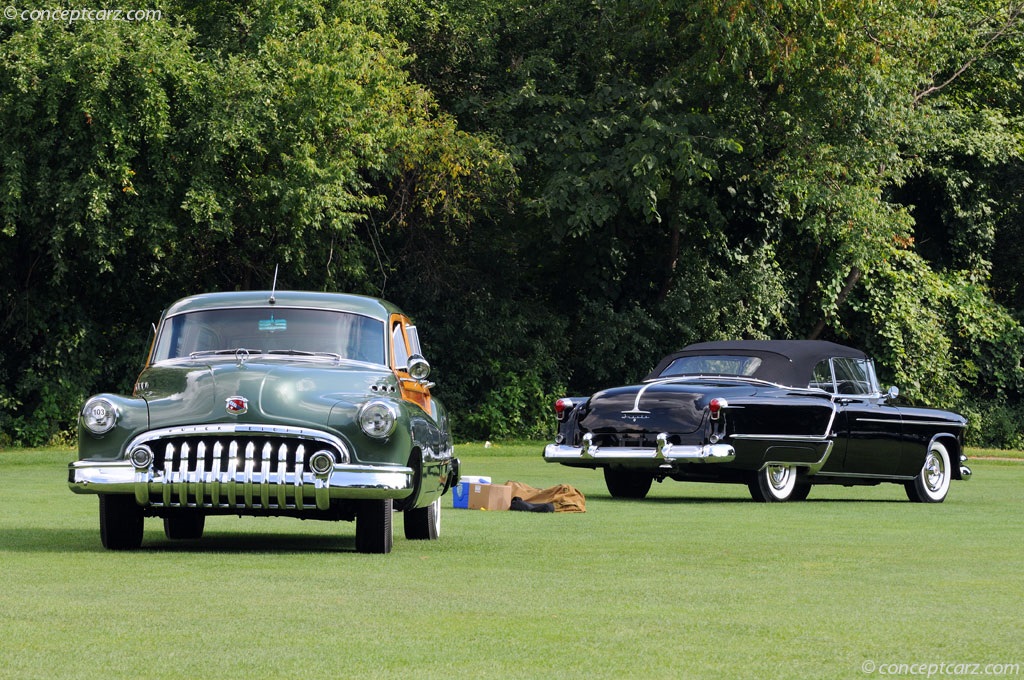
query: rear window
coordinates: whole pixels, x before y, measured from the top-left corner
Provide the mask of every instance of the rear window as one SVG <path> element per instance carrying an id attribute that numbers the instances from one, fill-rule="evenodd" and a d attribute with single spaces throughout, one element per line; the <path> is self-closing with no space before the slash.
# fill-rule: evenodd
<path id="1" fill-rule="evenodd" d="M 746 377 L 753 376 L 762 363 L 761 358 L 749 356 L 719 355 L 697 355 L 677 358 L 661 372 L 660 377 L 668 377 L 688 375 L 720 375 Z"/>

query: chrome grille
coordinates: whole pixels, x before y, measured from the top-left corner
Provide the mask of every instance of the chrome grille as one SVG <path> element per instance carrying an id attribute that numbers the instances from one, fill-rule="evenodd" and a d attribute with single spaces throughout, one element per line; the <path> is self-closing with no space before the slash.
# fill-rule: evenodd
<path id="1" fill-rule="evenodd" d="M 191 429 L 166 430 L 136 439 L 130 447 L 146 446 L 153 452 L 153 462 L 147 470 L 138 470 L 136 474 L 136 498 L 139 503 L 156 507 L 180 507 L 283 510 L 327 509 L 329 504 L 327 475 L 317 475 L 309 469 L 309 457 L 320 451 L 329 451 L 335 462 L 349 462 L 344 445 L 330 437 L 307 437 L 310 431 L 297 428 L 221 427 L 201 433 Z"/>

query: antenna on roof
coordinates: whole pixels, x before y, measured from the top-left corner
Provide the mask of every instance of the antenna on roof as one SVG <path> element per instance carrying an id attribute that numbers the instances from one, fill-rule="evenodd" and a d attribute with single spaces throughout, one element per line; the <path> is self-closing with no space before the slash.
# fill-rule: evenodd
<path id="1" fill-rule="evenodd" d="M 275 265 L 275 270 L 274 275 L 271 292 L 268 302 L 271 304 L 275 304 L 276 302 L 275 294 L 276 290 L 276 286 L 278 275 L 278 266 L 280 265 Z"/>

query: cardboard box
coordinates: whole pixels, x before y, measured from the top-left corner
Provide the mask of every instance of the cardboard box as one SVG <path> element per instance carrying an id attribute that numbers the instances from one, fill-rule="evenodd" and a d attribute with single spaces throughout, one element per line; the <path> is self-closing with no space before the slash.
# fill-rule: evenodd
<path id="1" fill-rule="evenodd" d="M 461 475 L 459 484 L 452 488 L 452 494 L 453 508 L 468 509 L 469 492 L 471 484 L 491 484 L 491 477 Z"/>
<path id="2" fill-rule="evenodd" d="M 481 509 L 495 511 L 509 511 L 512 497 L 512 488 L 506 485 L 488 484 L 471 484 L 469 494 L 468 505 L 469 509 Z"/>

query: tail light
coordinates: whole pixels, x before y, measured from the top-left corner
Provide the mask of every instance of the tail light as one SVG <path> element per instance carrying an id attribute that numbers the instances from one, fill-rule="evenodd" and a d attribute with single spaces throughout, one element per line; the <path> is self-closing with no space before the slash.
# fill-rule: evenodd
<path id="1" fill-rule="evenodd" d="M 709 403 L 709 408 L 712 420 L 718 420 L 721 410 L 729 406 L 727 402 L 724 398 L 712 398 Z"/>
<path id="2" fill-rule="evenodd" d="M 574 404 L 572 400 L 567 398 L 561 398 L 556 400 L 554 406 L 557 418 L 560 420 L 564 419 L 567 411 L 569 411 L 573 408 Z"/>

